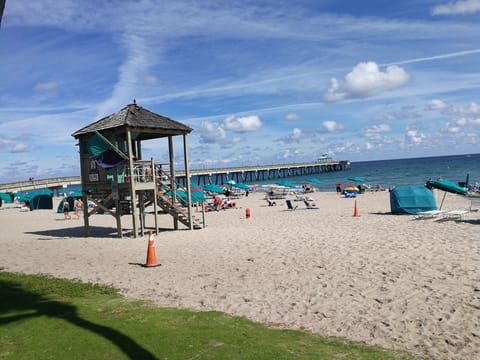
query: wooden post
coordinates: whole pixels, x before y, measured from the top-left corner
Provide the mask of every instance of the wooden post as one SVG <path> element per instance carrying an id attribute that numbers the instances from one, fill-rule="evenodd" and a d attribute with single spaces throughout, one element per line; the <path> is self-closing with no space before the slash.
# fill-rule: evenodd
<path id="1" fill-rule="evenodd" d="M 129 187 L 130 185 L 131 206 L 132 218 L 134 238 L 137 238 L 138 234 L 138 222 L 139 220 L 138 215 L 137 200 L 136 187 L 136 183 L 134 173 L 134 168 L 133 153 L 132 144 L 131 133 L 129 128 L 127 128 L 126 132 L 128 151 L 127 149 L 128 160 L 130 171 L 130 182 Z"/>
<path id="2" fill-rule="evenodd" d="M 189 222 L 189 229 L 192 230 L 193 228 L 191 198 L 190 177 L 188 159 L 188 142 L 187 135 L 183 133 L 184 157 L 185 181 L 186 181 L 187 197 L 188 216 Z"/>
<path id="3" fill-rule="evenodd" d="M 158 220 L 157 201 L 157 179 L 155 166 L 153 158 L 151 158 L 151 171 L 153 180 L 154 190 L 154 214 L 155 230 L 155 234 L 158 235 Z"/>
<path id="4" fill-rule="evenodd" d="M 168 136 L 169 153 L 170 177 L 170 182 L 172 194 L 172 204 L 175 204 L 176 200 L 176 187 L 175 178 L 174 161 L 173 144 L 173 140 L 172 136 Z M 174 218 L 174 229 L 178 231 L 178 219 L 175 215 Z"/>

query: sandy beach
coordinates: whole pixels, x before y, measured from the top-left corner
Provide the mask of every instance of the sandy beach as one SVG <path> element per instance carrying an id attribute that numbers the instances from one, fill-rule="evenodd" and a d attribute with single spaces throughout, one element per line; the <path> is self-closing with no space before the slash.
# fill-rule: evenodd
<path id="1" fill-rule="evenodd" d="M 301 329 L 327 336 L 341 337 L 387 348 L 404 350 L 433 359 L 480 359 L 480 212 L 471 213 L 463 220 L 435 221 L 431 219 L 418 220 L 413 216 L 390 215 L 389 192 L 372 192 L 359 195 L 356 199 L 360 216 L 353 217 L 354 199 L 346 199 L 335 193 L 311 193 L 320 209 L 308 211 L 300 201 L 296 211 L 288 211 L 284 200 L 277 200 L 277 206 L 268 206 L 262 193 L 253 193 L 248 197 L 237 200 L 237 209 L 205 213 L 207 228 L 193 231 L 162 231 L 155 238 L 157 260 L 162 265 L 155 268 L 144 268 L 137 265 L 145 262 L 148 238 L 115 237 L 115 220 L 109 215 L 91 216 L 92 237 L 84 238 L 83 219 L 64 220 L 63 215 L 51 210 L 23 212 L 12 204 L 3 205 L 0 211 L 0 267 L 6 271 L 45 275 L 115 286 L 127 297 L 152 300 L 160 306 L 204 310 L 217 310 L 278 327 Z M 470 200 L 448 193 L 443 210 L 469 208 Z M 172 217 L 160 215 L 161 226 L 172 228 Z M 130 224 L 130 216 L 122 218 L 127 229 Z M 246 219 L 245 208 L 251 209 L 251 217 Z M 437 193 L 437 203 L 441 200 L 442 193 Z M 153 215 L 146 219 L 153 225 Z"/>

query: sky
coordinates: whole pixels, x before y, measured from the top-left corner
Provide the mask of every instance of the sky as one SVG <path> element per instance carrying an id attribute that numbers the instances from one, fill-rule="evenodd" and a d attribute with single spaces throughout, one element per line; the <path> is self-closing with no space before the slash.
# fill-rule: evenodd
<path id="1" fill-rule="evenodd" d="M 127 1 L 117 0 L 7 0 L 0 28 L 0 183 L 54 177 L 79 175 L 79 154 L 73 132 L 136 101 L 139 106 L 181 122 L 194 129 L 188 138 L 190 168 L 194 169 L 316 161 L 324 153 L 337 160 L 361 161 L 475 153 L 480 152 L 480 0 L 406 0 L 398 1 L 370 0 L 358 1 L 312 0 L 226 0 L 222 1 L 146 0 Z M 168 147 L 162 139 L 143 143 L 143 158 L 168 163 Z M 176 166 L 183 162 L 182 138 L 174 140 Z"/>

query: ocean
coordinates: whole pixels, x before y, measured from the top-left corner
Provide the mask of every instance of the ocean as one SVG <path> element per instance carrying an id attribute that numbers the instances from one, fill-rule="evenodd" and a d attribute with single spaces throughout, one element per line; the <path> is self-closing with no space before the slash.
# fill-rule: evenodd
<path id="1" fill-rule="evenodd" d="M 480 154 L 461 155 L 430 157 L 372 161 L 352 162 L 350 170 L 324 173 L 303 176 L 289 177 L 256 182 L 249 182 L 248 185 L 261 185 L 274 184 L 280 181 L 287 181 L 297 185 L 303 185 L 309 183 L 310 179 L 317 179 L 320 183 L 314 185 L 317 190 L 327 192 L 336 191 L 336 183 L 341 182 L 344 186 L 355 183 L 347 179 L 355 176 L 364 179 L 366 183 L 374 187 L 379 184 L 386 188 L 393 186 L 412 185 L 424 185 L 426 181 L 430 179 L 435 180 L 440 177 L 444 180 L 455 182 L 465 182 L 468 173 L 469 175 L 469 184 L 480 183 Z M 78 190 L 81 185 L 73 185 L 68 190 Z"/>
<path id="2" fill-rule="evenodd" d="M 457 183 L 466 181 L 467 174 L 469 174 L 469 184 L 480 183 L 480 154 L 469 154 L 465 155 L 461 155 L 430 157 L 372 161 L 352 162 L 350 170 L 324 173 L 302 176 L 268 180 L 254 183 L 258 185 L 273 184 L 279 181 L 286 180 L 297 185 L 302 185 L 308 183 L 310 179 L 315 179 L 321 182 L 314 185 L 318 191 L 336 191 L 336 183 L 341 182 L 344 186 L 355 183 L 347 179 L 355 176 L 364 179 L 366 184 L 369 184 L 374 187 L 379 184 L 386 188 L 393 186 L 414 185 L 424 185 L 426 181 L 430 179 L 435 180 L 440 177 L 444 180 L 451 181 Z M 248 185 L 254 185 L 252 182 Z"/>

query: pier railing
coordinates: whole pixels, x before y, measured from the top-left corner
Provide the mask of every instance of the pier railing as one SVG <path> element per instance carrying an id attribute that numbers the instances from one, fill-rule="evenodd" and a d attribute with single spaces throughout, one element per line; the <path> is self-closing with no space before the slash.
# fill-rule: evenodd
<path id="1" fill-rule="evenodd" d="M 22 191 L 28 191 L 38 189 L 42 189 L 46 188 L 53 189 L 58 189 L 65 188 L 70 185 L 79 184 L 82 182 L 80 176 L 70 176 L 68 177 L 61 177 L 45 179 L 35 179 L 24 181 L 17 182 L 5 183 L 0 184 L 0 192 L 6 192 L 6 193 Z"/>
<path id="2" fill-rule="evenodd" d="M 237 182 L 254 182 L 260 180 L 284 178 L 285 177 L 320 173 L 334 171 L 341 171 L 350 169 L 350 161 L 346 160 L 335 161 L 330 160 L 305 163 L 292 163 L 286 164 L 264 165 L 234 167 L 203 169 L 190 169 L 189 173 L 192 177 L 196 177 L 196 182 L 201 185 L 212 183 L 221 185 L 225 183 L 229 180 L 233 180 Z M 70 185 L 80 184 L 81 180 L 80 176 L 70 176 L 45 179 L 34 179 L 25 181 L 6 183 L 0 184 L 0 192 L 11 193 L 9 192 L 27 191 L 46 188 L 53 189 L 58 189 L 65 188 Z M 177 171 L 174 176 L 181 185 L 185 185 L 185 175 L 184 171 Z"/>

